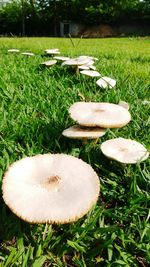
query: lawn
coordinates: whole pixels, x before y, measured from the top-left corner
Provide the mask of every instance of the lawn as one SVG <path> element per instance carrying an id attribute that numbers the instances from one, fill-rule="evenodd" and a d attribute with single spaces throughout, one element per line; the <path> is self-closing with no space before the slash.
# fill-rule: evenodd
<path id="1" fill-rule="evenodd" d="M 0 195 L 0 267 L 12 266 L 27 267 L 53 266 L 62 267 L 122 266 L 131 267 L 138 266 L 145 267 L 150 265 L 150 226 L 149 222 L 150 214 L 150 159 L 134 165 L 123 165 L 105 157 L 100 150 L 100 145 L 103 141 L 116 137 L 131 138 L 141 143 L 150 151 L 150 78 L 150 38 L 77 39 L 53 38 L 0 38 L 0 179 L 0 188 L 2 181 L 3 175 L 11 163 L 25 156 L 30 156 L 42 153 L 64 153 L 78 157 L 91 165 L 100 178 L 100 195 L 96 206 L 86 215 L 75 223 L 63 225 L 28 224 L 13 214 L 4 203 Z M 129 103 L 132 118 L 131 122 L 121 129 L 108 129 L 106 135 L 99 139 L 97 143 L 92 141 L 85 144 L 78 140 L 68 139 L 62 136 L 62 131 L 74 123 L 68 113 L 68 108 L 75 102 L 84 100 L 89 101 L 117 103 L 121 100 Z M 79 75 L 58 64 L 49 69 L 40 67 L 40 63 L 48 59 L 43 55 L 43 51 L 49 48 L 60 48 L 61 55 L 70 56 L 88 55 L 95 56 L 99 59 L 96 63 L 97 70 L 104 76 L 108 76 L 117 80 L 117 86 L 113 89 L 102 89 L 95 84 L 96 78 L 90 78 Z M 8 54 L 7 49 L 18 48 L 21 52 L 30 51 L 37 55 L 29 58 L 19 54 Z"/>

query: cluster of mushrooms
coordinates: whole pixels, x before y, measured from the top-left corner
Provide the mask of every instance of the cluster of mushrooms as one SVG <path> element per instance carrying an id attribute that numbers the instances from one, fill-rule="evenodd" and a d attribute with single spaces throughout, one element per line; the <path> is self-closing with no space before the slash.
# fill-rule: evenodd
<path id="1" fill-rule="evenodd" d="M 98 199 L 100 188 L 100 183 L 99 178 L 91 166 L 82 160 L 72 156 L 64 154 L 42 154 L 30 157 L 26 157 L 12 164 L 4 175 L 2 186 L 3 198 L 6 204 L 18 217 L 30 223 L 50 223 L 61 224 L 73 222 L 85 215 L 96 203 Z M 79 125 L 75 125 L 63 131 L 63 135 L 70 138 L 83 139 L 97 139 L 105 134 L 107 128 L 119 128 L 124 126 L 130 122 L 131 118 L 128 103 L 122 101 L 117 104 L 101 102 L 100 103 L 92 102 L 78 102 L 73 104 L 69 109 L 69 113 L 71 117 Z M 147 159 L 149 154 L 146 148 L 141 144 L 136 141 L 120 137 L 105 141 L 101 145 L 101 150 L 105 156 L 125 164 L 133 164 Z M 72 59 L 64 57 L 55 56 L 53 60 L 42 63 L 44 65 L 51 66 L 59 60 L 63 61 L 63 65 L 69 66 L 73 66 L 83 74 L 88 71 L 92 77 L 97 77 L 100 75 L 95 70 L 94 61 L 97 59 L 87 56 L 82 56 Z M 115 85 L 116 81 L 107 77 L 101 77 L 102 80 L 98 82 L 101 87 L 107 87 L 111 88 Z M 59 49 L 49 49 L 44 52 L 51 55 L 60 54 Z M 19 52 L 12 48 L 9 52 Z"/>
<path id="2" fill-rule="evenodd" d="M 59 50 L 55 48 L 56 49 L 51 49 L 45 50 L 45 52 L 48 56 L 49 55 L 53 56 L 53 59 L 42 63 L 40 64 L 50 67 L 58 62 L 56 61 L 63 61 L 62 66 L 66 66 L 71 67 L 75 69 L 76 73 L 80 73 L 87 76 L 92 77 L 101 77 L 100 79 L 96 81 L 96 84 L 102 88 L 112 88 L 116 85 L 116 81 L 113 79 L 109 77 L 105 76 L 104 77 L 97 71 L 96 70 L 96 66 L 94 66 L 95 61 L 96 61 L 99 59 L 91 56 L 85 56 L 83 55 L 75 58 L 71 58 L 62 56 L 54 56 L 56 54 L 60 54 L 60 52 Z"/>
<path id="3" fill-rule="evenodd" d="M 102 88 L 109 88 L 109 89 L 113 88 L 116 84 L 116 80 L 106 76 L 102 76 L 97 70 L 96 72 L 96 66 L 94 66 L 95 61 L 96 61 L 99 59 L 91 56 L 81 56 L 74 58 L 72 58 L 64 56 L 59 56 L 60 52 L 58 48 L 54 48 L 52 49 L 46 49 L 44 52 L 45 55 L 53 57 L 53 59 L 46 61 L 41 63 L 42 66 L 45 66 L 50 68 L 58 62 L 62 61 L 62 66 L 67 66 L 73 68 L 77 72 L 75 73 L 80 73 L 83 75 L 91 77 L 100 77 L 96 82 L 96 84 Z M 30 57 L 34 56 L 36 54 L 29 52 L 23 52 L 22 55 Z M 18 53 L 21 51 L 17 49 L 9 49 L 8 52 L 11 53 Z"/>
<path id="4" fill-rule="evenodd" d="M 76 102 L 69 108 L 69 112 L 72 119 L 79 124 L 70 127 L 64 130 L 62 134 L 68 138 L 81 139 L 87 140 L 88 139 L 96 139 L 102 136 L 106 133 L 106 128 L 120 128 L 124 126 L 129 123 L 131 119 L 131 115 L 128 109 L 129 107 L 126 102 L 121 101 L 119 104 L 116 104 L 104 102 Z M 145 147 L 137 141 L 120 137 L 112 139 L 106 141 L 101 144 L 101 150 L 104 155 L 121 163 L 126 164 L 132 164 L 143 161 L 149 157 L 149 153 Z"/>

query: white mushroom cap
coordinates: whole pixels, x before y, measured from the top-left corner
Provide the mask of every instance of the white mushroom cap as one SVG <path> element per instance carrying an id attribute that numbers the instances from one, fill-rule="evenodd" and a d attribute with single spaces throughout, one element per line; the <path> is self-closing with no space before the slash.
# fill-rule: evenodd
<path id="1" fill-rule="evenodd" d="M 20 54 L 28 56 L 34 56 L 34 54 L 29 52 L 24 52 Z"/>
<path id="2" fill-rule="evenodd" d="M 66 60 L 66 61 L 62 63 L 62 66 L 66 65 L 71 66 L 75 66 L 86 65 L 88 63 L 90 63 L 88 62 L 92 60 L 88 58 L 72 58 L 74 59 Z"/>
<path id="3" fill-rule="evenodd" d="M 117 128 L 125 126 L 131 119 L 131 116 L 128 110 L 116 104 L 102 102 L 96 103 L 98 102 L 76 102 L 69 108 L 69 112 L 72 119 L 76 121 L 81 125 L 85 126 L 89 126 L 93 127 L 94 126 L 98 126 L 104 128 Z"/>
<path id="4" fill-rule="evenodd" d="M 93 67 L 94 61 L 92 60 L 90 60 L 87 64 L 78 66 L 79 70 L 80 69 L 86 70 L 93 69 L 95 70 L 96 68 L 94 65 Z"/>
<path id="5" fill-rule="evenodd" d="M 148 158 L 149 154 L 145 147 L 143 145 L 136 141 L 130 139 L 120 138 L 122 137 L 118 138 L 117 138 L 109 140 L 106 141 L 101 144 L 101 149 L 104 155 L 119 162 L 127 164 L 133 164 L 142 161 L 146 160 Z"/>
<path id="6" fill-rule="evenodd" d="M 91 56 L 87 56 L 81 55 L 83 56 L 79 56 L 78 58 L 83 59 L 87 58 L 88 59 L 97 61 L 99 59 Z"/>
<path id="7" fill-rule="evenodd" d="M 82 70 L 84 71 L 80 71 L 80 73 L 86 75 L 86 76 L 95 77 L 101 76 L 101 74 L 99 72 L 91 70 Z"/>
<path id="8" fill-rule="evenodd" d="M 53 51 L 51 52 L 55 51 L 59 51 L 59 49 L 57 48 L 53 48 L 51 49 L 47 49 L 43 51 L 48 52 L 50 52 Z"/>
<path id="9" fill-rule="evenodd" d="M 51 60 L 41 63 L 42 65 L 49 66 L 55 65 L 57 62 L 57 60 Z"/>
<path id="10" fill-rule="evenodd" d="M 142 104 L 145 105 L 150 105 L 150 101 L 149 101 L 145 99 L 146 100 L 142 101 Z"/>
<path id="11" fill-rule="evenodd" d="M 123 107 L 128 110 L 129 110 L 130 107 L 128 103 L 124 101 L 119 101 L 118 105 L 122 106 Z"/>
<path id="12" fill-rule="evenodd" d="M 62 61 L 70 60 L 70 58 L 69 57 L 61 56 L 55 56 L 54 59 Z"/>
<path id="13" fill-rule="evenodd" d="M 90 68 L 90 67 L 86 65 L 82 65 L 77 67 L 80 69 L 85 70 L 89 70 Z"/>
<path id="14" fill-rule="evenodd" d="M 93 62 L 95 61 L 91 60 L 85 65 L 90 66 L 91 66 L 95 63 Z"/>
<path id="15" fill-rule="evenodd" d="M 5 174 L 2 187 L 4 201 L 15 214 L 24 220 L 31 223 L 66 223 L 76 221 L 87 213 L 97 201 L 99 193 L 99 178 L 91 166 L 80 159 L 64 154 L 45 154 L 24 158 L 14 163 Z"/>
<path id="16" fill-rule="evenodd" d="M 51 55 L 56 54 L 60 54 L 60 53 L 59 49 L 55 48 L 57 49 L 49 49 L 45 50 L 45 53 L 49 54 L 53 54 Z"/>
<path id="17" fill-rule="evenodd" d="M 66 137 L 74 139 L 96 139 L 103 136 L 104 134 L 105 136 L 106 131 L 105 129 L 98 127 L 91 127 L 93 128 L 88 127 L 84 127 L 77 125 L 73 125 L 75 126 L 69 127 L 69 128 L 64 130 L 62 134 Z"/>
<path id="18" fill-rule="evenodd" d="M 11 53 L 16 52 L 17 52 L 17 53 L 21 51 L 17 49 L 9 49 L 8 52 L 13 52 Z"/>
<path id="19" fill-rule="evenodd" d="M 105 76 L 103 77 L 101 77 L 98 81 L 97 79 L 96 84 L 103 88 L 110 88 L 110 89 L 114 87 L 116 84 L 116 80 L 113 79 Z"/>
<path id="20" fill-rule="evenodd" d="M 90 69 L 95 70 L 96 70 L 96 67 L 94 65 L 90 65 Z"/>

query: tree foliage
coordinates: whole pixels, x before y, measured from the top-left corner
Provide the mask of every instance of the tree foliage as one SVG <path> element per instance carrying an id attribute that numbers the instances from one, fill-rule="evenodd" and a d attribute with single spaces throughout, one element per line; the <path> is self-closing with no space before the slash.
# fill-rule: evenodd
<path id="1" fill-rule="evenodd" d="M 47 35 L 48 33 L 51 35 L 57 35 L 58 33 L 57 29 L 60 21 L 67 20 L 72 20 L 76 22 L 84 24 L 93 25 L 101 23 L 112 23 L 124 21 L 129 20 L 127 21 L 140 20 L 150 20 L 150 0 L 82 0 L 17 0 L 10 0 L 6 5 L 6 6 L 0 9 L 0 34 L 8 33 L 32 35 Z"/>

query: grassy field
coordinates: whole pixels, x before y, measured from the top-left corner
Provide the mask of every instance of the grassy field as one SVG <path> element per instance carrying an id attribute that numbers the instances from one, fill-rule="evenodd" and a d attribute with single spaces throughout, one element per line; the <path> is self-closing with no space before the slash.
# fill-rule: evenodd
<path id="1" fill-rule="evenodd" d="M 60 267 L 124 266 L 129 267 L 139 266 L 145 267 L 150 265 L 150 226 L 149 222 L 150 214 L 150 159 L 140 164 L 132 165 L 122 165 L 103 156 L 100 150 L 100 144 L 105 140 L 115 137 L 120 137 L 130 138 L 138 141 L 150 149 L 150 96 L 150 38 L 96 39 L 73 39 L 74 47 L 69 39 L 45 38 L 23 38 L 18 39 L 0 38 L 0 184 L 4 173 L 10 164 L 25 156 L 35 155 L 39 153 L 65 153 L 81 158 L 92 166 L 100 178 L 100 195 L 97 205 L 85 216 L 75 223 L 66 225 L 31 225 L 22 221 L 12 213 L 4 203 L 0 195 L 0 267 L 16 266 L 23 267 L 55 266 Z M 112 129 L 96 143 L 90 141 L 85 145 L 78 141 L 65 138 L 61 134 L 63 130 L 74 123 L 69 116 L 68 111 L 69 106 L 77 101 L 83 101 L 83 97 L 87 101 L 103 101 L 117 103 L 121 100 L 129 102 L 132 120 L 128 125 L 120 129 Z M 96 64 L 97 70 L 104 76 L 108 76 L 118 80 L 115 88 L 111 90 L 102 90 L 94 83 L 97 79 L 89 78 L 78 75 L 59 65 L 55 65 L 51 69 L 41 68 L 39 64 L 47 59 L 43 54 L 44 49 L 59 47 L 62 55 L 69 56 L 89 55 L 98 57 Z M 18 54 L 8 54 L 7 49 L 18 48 L 21 52 L 28 51 L 35 53 L 36 57 L 28 58 Z"/>

